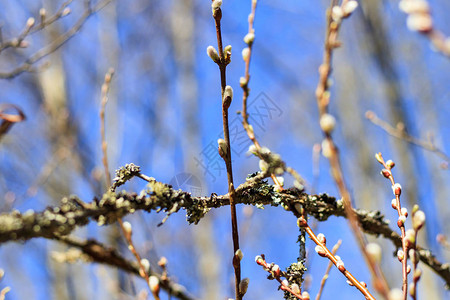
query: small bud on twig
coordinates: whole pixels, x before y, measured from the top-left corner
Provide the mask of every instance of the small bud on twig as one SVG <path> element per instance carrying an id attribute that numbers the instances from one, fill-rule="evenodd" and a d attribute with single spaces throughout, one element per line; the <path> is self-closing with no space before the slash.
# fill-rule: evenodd
<path id="1" fill-rule="evenodd" d="M 246 293 L 248 289 L 249 283 L 249 278 L 246 278 L 242 279 L 239 285 L 239 292 L 241 296 L 244 296 Z"/>
<path id="2" fill-rule="evenodd" d="M 244 256 L 242 251 L 240 250 L 242 249 L 238 249 L 235 254 L 235 255 L 239 260 L 240 262 L 243 258 L 243 256 Z"/>
<path id="3" fill-rule="evenodd" d="M 368 255 L 371 257 L 374 262 L 379 263 L 381 262 L 382 255 L 382 251 L 380 246 L 376 243 L 368 243 L 366 246 L 366 250 Z"/>
<path id="4" fill-rule="evenodd" d="M 207 54 L 215 63 L 219 63 L 220 62 L 220 58 L 216 49 L 212 46 L 208 46 L 207 49 Z"/>
<path id="5" fill-rule="evenodd" d="M 245 37 L 244 38 L 244 42 L 250 46 L 253 42 L 255 38 L 255 34 L 253 33 L 247 33 Z"/>
<path id="6" fill-rule="evenodd" d="M 335 117 L 329 114 L 323 114 L 320 119 L 320 126 L 323 131 L 328 134 L 332 132 L 334 130 L 336 123 Z"/>
<path id="7" fill-rule="evenodd" d="M 219 155 L 223 158 L 225 159 L 227 156 L 228 151 L 228 147 L 226 141 L 223 139 L 218 139 L 218 147 Z"/>
<path id="8" fill-rule="evenodd" d="M 223 107 L 224 109 L 228 109 L 230 106 L 232 101 L 233 95 L 233 90 L 231 86 L 227 85 L 225 88 L 223 98 Z"/>
<path id="9" fill-rule="evenodd" d="M 159 293 L 160 288 L 159 281 L 158 277 L 152 275 L 152 276 L 149 277 L 149 286 L 152 293 L 157 294 Z"/>
<path id="10" fill-rule="evenodd" d="M 249 59 L 250 55 L 250 50 L 247 46 L 247 48 L 244 48 L 242 51 L 242 56 L 244 61 L 247 61 Z"/>
<path id="11" fill-rule="evenodd" d="M 417 231 L 422 228 L 425 223 L 426 217 L 424 212 L 420 210 L 416 212 L 415 212 L 412 219 L 413 227 L 416 231 Z"/>

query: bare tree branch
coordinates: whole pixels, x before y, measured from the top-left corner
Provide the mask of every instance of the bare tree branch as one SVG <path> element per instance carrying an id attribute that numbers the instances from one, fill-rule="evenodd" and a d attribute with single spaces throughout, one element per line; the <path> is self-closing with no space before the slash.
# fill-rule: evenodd
<path id="1" fill-rule="evenodd" d="M 79 249 L 91 259 L 96 262 L 118 268 L 129 273 L 142 277 L 139 272 L 140 267 L 137 262 L 128 260 L 120 255 L 115 248 L 107 246 L 95 240 L 90 239 L 88 240 L 81 240 L 74 237 L 65 237 L 63 236 L 58 239 L 68 245 Z M 185 287 L 175 283 L 150 267 L 147 271 L 150 276 L 156 276 L 159 280 L 162 289 L 171 295 L 183 300 L 194 300 L 195 298 L 187 293 Z"/>
<path id="2" fill-rule="evenodd" d="M 104 194 L 101 199 L 95 199 L 90 203 L 85 203 L 75 196 L 62 199 L 60 206 L 50 207 L 39 213 L 30 210 L 22 214 L 17 211 L 9 213 L 0 214 L 0 244 L 11 241 L 20 240 L 24 241 L 36 237 L 42 237 L 50 239 L 58 239 L 63 235 L 68 235 L 78 226 L 85 226 L 91 221 L 95 221 L 100 225 L 111 224 L 119 218 L 133 213 L 137 210 L 165 212 L 169 215 L 182 209 L 186 210 L 187 222 L 197 224 L 210 209 L 229 205 L 230 201 L 228 194 L 219 196 L 213 194 L 209 197 L 192 197 L 189 193 L 179 190 L 174 190 L 171 186 L 143 176 L 149 180 L 147 188 L 139 194 L 124 191 L 116 193 L 110 191 Z M 265 182 L 255 182 L 251 179 L 236 189 L 236 204 L 281 206 L 297 215 L 295 204 L 301 204 L 306 213 L 321 221 L 325 221 L 331 216 L 346 217 L 343 202 L 325 194 L 317 195 L 309 195 L 297 189 L 289 189 L 279 192 Z M 401 237 L 389 227 L 389 223 L 379 211 L 354 210 L 364 232 L 391 240 L 396 247 L 401 247 Z M 417 249 L 421 260 L 436 272 L 450 287 L 450 265 L 440 263 L 429 250 L 417 246 Z M 139 174 L 139 168 L 131 164 L 117 171 L 115 182 L 124 182 Z"/>

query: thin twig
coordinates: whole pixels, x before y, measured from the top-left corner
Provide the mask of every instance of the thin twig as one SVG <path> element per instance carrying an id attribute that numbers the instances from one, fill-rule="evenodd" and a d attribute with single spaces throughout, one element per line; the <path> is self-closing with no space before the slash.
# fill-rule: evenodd
<path id="1" fill-rule="evenodd" d="M 10 79 L 15 77 L 25 72 L 29 72 L 33 70 L 33 64 L 39 61 L 43 58 L 57 50 L 62 46 L 76 34 L 81 28 L 89 17 L 100 10 L 113 0 L 103 0 L 90 9 L 84 11 L 84 12 L 74 25 L 66 32 L 54 39 L 50 44 L 39 50 L 26 59 L 22 64 L 10 71 L 4 72 L 0 72 L 0 79 Z"/>
<path id="2" fill-rule="evenodd" d="M 329 80 L 332 70 L 332 58 L 333 50 L 341 45 L 338 39 L 339 30 L 343 20 L 351 15 L 353 10 L 346 10 L 351 4 L 355 10 L 357 3 L 354 1 L 343 0 L 340 6 L 337 5 L 338 0 L 332 0 L 330 7 L 327 12 L 327 29 L 325 41 L 325 46 L 323 62 L 319 69 L 319 82 L 316 91 L 317 105 L 318 103 L 320 125 L 325 137 L 325 139 L 322 145 L 322 150 L 329 159 L 332 175 L 342 197 L 345 209 L 350 226 L 371 273 L 375 289 L 381 293 L 386 300 L 388 297 L 389 287 L 380 267 L 370 256 L 366 250 L 366 242 L 362 233 L 359 227 L 358 221 L 353 211 L 351 196 L 345 182 L 337 146 L 334 142 L 331 134 L 334 128 L 335 118 L 328 114 L 328 110 L 330 97 L 329 87 Z"/>
<path id="3" fill-rule="evenodd" d="M 328 279 L 331 268 L 333 266 L 333 262 L 331 260 L 328 265 L 325 273 L 321 281 L 321 283 L 319 291 L 316 296 L 315 300 L 320 300 L 321 295 L 323 291 L 327 279 Z M 342 240 L 338 240 L 338 242 L 333 246 L 332 251 L 331 251 L 333 255 L 337 255 L 336 254 L 342 242 Z"/>
<path id="4" fill-rule="evenodd" d="M 247 103 L 250 92 L 249 84 L 250 78 L 250 64 L 255 35 L 254 25 L 255 13 L 257 5 L 257 0 L 252 0 L 251 12 L 248 18 L 248 32 L 244 38 L 244 42 L 248 45 L 243 51 L 243 57 L 245 64 L 245 72 L 244 77 L 241 77 L 240 81 L 240 85 L 243 90 L 243 105 L 242 112 L 243 122 L 243 126 L 246 131 L 249 138 L 252 141 L 255 148 L 255 153 L 260 159 L 264 159 L 260 154 L 263 150 L 254 133 L 253 127 L 249 123 L 248 119 L 249 115 L 247 111 Z M 293 169 L 285 166 L 284 162 L 281 164 L 284 166 L 283 170 L 291 174 L 295 179 L 297 181 L 304 186 L 306 186 L 306 181 Z M 283 185 L 282 185 L 274 173 L 269 175 L 281 191 Z M 268 161 L 265 162 L 269 163 Z"/>
<path id="5" fill-rule="evenodd" d="M 326 241 L 324 236 L 322 235 L 323 238 L 319 239 L 312 230 L 308 224 L 305 218 L 300 214 L 298 221 L 298 225 L 306 230 L 307 233 L 310 237 L 317 245 L 316 252 L 321 256 L 328 258 L 338 269 L 351 283 L 354 286 L 368 299 L 375 300 L 375 297 L 368 291 L 367 287 L 355 278 L 344 266 L 343 262 L 334 255 L 326 246 Z"/>
<path id="6" fill-rule="evenodd" d="M 105 245 L 95 240 L 90 239 L 88 240 L 81 240 L 74 237 L 66 236 L 62 236 L 58 238 L 60 242 L 62 242 L 72 247 L 79 249 L 91 259 L 95 262 L 108 265 L 136 275 L 142 278 L 140 274 L 140 266 L 137 267 L 135 263 L 128 260 L 121 256 L 116 249 Z M 168 277 L 163 274 L 159 273 L 152 269 L 149 269 L 149 275 L 157 277 L 160 280 L 162 289 L 166 290 L 170 294 L 182 300 L 194 300 L 194 297 L 190 295 L 186 292 L 186 288 L 175 283 Z"/>
<path id="7" fill-rule="evenodd" d="M 403 299 L 406 300 L 408 292 L 407 286 L 408 288 L 407 274 L 408 276 L 407 267 L 407 261 L 408 251 L 407 242 L 405 236 L 405 225 L 404 225 L 407 215 L 402 209 L 400 198 L 401 192 L 402 190 L 400 184 L 396 183 L 392 173 L 392 168 L 396 165 L 390 160 L 386 163 L 381 153 L 377 153 L 376 158 L 379 163 L 383 165 L 384 169 L 381 171 L 382 175 L 390 181 L 395 198 L 395 203 L 392 203 L 392 207 L 397 211 L 399 217 L 397 223 L 397 224 L 401 231 L 402 246 L 403 254 L 403 258 L 401 259 L 402 265 L 402 283 Z"/>
<path id="8" fill-rule="evenodd" d="M 367 111 L 365 115 L 368 120 L 382 129 L 387 133 L 392 136 L 401 140 L 403 140 L 411 144 L 413 144 L 436 154 L 448 164 L 450 164 L 450 156 L 447 155 L 432 142 L 431 140 L 427 141 L 414 137 L 408 134 L 402 126 L 395 128 L 385 121 L 379 118 L 375 113 L 371 111 Z"/>
<path id="9" fill-rule="evenodd" d="M 112 182 L 108 164 L 107 147 L 105 132 L 105 110 L 108 99 L 108 94 L 110 87 L 111 80 L 114 73 L 114 69 L 110 68 L 105 76 L 104 82 L 101 89 L 101 107 L 100 111 L 101 129 L 101 141 L 103 157 L 102 159 L 104 167 L 106 182 L 108 186 L 112 186 Z M 128 222 L 125 226 L 122 218 L 119 217 L 117 220 L 121 229 L 122 233 L 126 240 L 129 249 L 135 257 L 140 269 L 140 276 L 144 278 L 147 284 L 155 299 L 160 300 L 158 291 L 150 285 L 150 278 L 147 269 L 143 266 L 141 258 L 139 254 L 136 249 L 132 240 L 132 233 L 131 226 Z"/>
<path id="10" fill-rule="evenodd" d="M 235 273 L 235 290 L 236 300 L 242 299 L 243 295 L 240 290 L 241 276 L 241 268 L 240 261 L 241 259 L 238 254 L 240 250 L 239 242 L 238 223 L 237 221 L 235 191 L 233 181 L 231 150 L 230 139 L 229 135 L 228 110 L 232 100 L 232 89 L 226 85 L 226 68 L 230 61 L 231 51 L 225 55 L 222 42 L 221 24 L 222 12 L 218 1 L 212 0 L 212 12 L 215 24 L 217 38 L 218 54 L 219 58 L 217 62 L 220 71 L 221 85 L 222 113 L 224 138 L 225 145 L 219 144 L 219 152 L 224 160 L 226 165 L 228 184 L 228 191 L 230 198 L 232 236 L 234 252 L 232 262 Z M 229 92 L 225 93 L 226 88 L 230 90 Z"/>

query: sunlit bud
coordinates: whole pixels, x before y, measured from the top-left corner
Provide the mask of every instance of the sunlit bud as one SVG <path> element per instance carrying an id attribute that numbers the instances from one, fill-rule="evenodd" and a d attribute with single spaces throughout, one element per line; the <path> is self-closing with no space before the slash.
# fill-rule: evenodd
<path id="1" fill-rule="evenodd" d="M 68 7 L 64 8 L 64 9 L 61 14 L 62 17 L 66 16 L 71 13 L 71 9 Z"/>
<path id="2" fill-rule="evenodd" d="M 274 171 L 276 175 L 282 175 L 284 173 L 284 169 L 281 167 L 276 167 Z"/>
<path id="3" fill-rule="evenodd" d="M 35 23 L 35 19 L 32 17 L 30 17 L 27 21 L 26 26 L 29 28 L 33 27 Z"/>
<path id="4" fill-rule="evenodd" d="M 244 256 L 242 251 L 240 250 L 242 249 L 238 249 L 235 254 L 236 258 L 237 256 L 240 261 L 243 259 L 243 255 Z"/>
<path id="5" fill-rule="evenodd" d="M 259 255 L 255 257 L 255 262 L 260 265 L 264 260 L 261 256 L 259 256 Z"/>
<path id="6" fill-rule="evenodd" d="M 253 144 L 249 146 L 248 153 L 256 155 L 257 153 L 257 147 Z"/>
<path id="7" fill-rule="evenodd" d="M 395 164 L 392 160 L 388 160 L 386 163 L 386 166 L 390 169 L 394 168 Z"/>
<path id="8" fill-rule="evenodd" d="M 248 23 L 253 23 L 254 19 L 254 15 L 250 13 L 248 16 Z"/>
<path id="9" fill-rule="evenodd" d="M 403 300 L 403 294 L 401 290 L 396 288 L 391 290 L 390 289 L 388 296 L 388 300 Z"/>
<path id="10" fill-rule="evenodd" d="M 222 4 L 222 0 L 214 0 L 211 5 L 212 9 L 213 14 L 215 10 L 220 8 Z"/>
<path id="11" fill-rule="evenodd" d="M 367 287 L 367 283 L 366 283 L 363 281 L 361 281 L 360 284 L 364 286 L 366 289 Z"/>
<path id="12" fill-rule="evenodd" d="M 325 238 L 324 234 L 320 233 L 317 235 L 317 239 L 320 240 L 318 241 L 325 245 L 326 243 L 326 236 Z"/>
<path id="13" fill-rule="evenodd" d="M 419 206 L 416 204 L 415 203 L 412 209 L 412 214 L 414 214 L 419 210 Z"/>
<path id="14" fill-rule="evenodd" d="M 46 14 L 46 9 L 45 8 L 41 8 L 39 11 L 39 13 L 41 17 L 41 18 L 45 18 Z"/>
<path id="15" fill-rule="evenodd" d="M 249 59 L 250 55 L 250 49 L 247 47 L 243 49 L 242 52 L 242 56 L 244 61 L 247 61 Z"/>
<path id="16" fill-rule="evenodd" d="M 219 155 L 223 158 L 225 158 L 227 154 L 228 150 L 227 144 L 225 140 L 223 139 L 218 139 L 218 147 Z"/>
<path id="17" fill-rule="evenodd" d="M 124 222 L 123 223 L 123 230 L 124 230 L 126 234 L 131 235 L 132 231 L 132 227 L 130 223 L 126 221 Z"/>
<path id="18" fill-rule="evenodd" d="M 386 169 L 382 169 L 381 172 L 381 173 L 385 178 L 389 178 L 391 176 L 391 172 L 390 171 Z"/>
<path id="19" fill-rule="evenodd" d="M 326 253 L 323 248 L 322 246 L 318 245 L 316 245 L 315 250 L 317 254 L 323 257 L 326 257 Z"/>
<path id="20" fill-rule="evenodd" d="M 405 216 L 406 217 L 408 217 L 408 212 L 406 207 L 402 207 L 401 210 L 401 214 Z"/>
<path id="21" fill-rule="evenodd" d="M 220 60 L 220 58 L 216 49 L 212 46 L 208 46 L 207 49 L 207 54 L 214 62 L 218 63 Z"/>
<path id="22" fill-rule="evenodd" d="M 253 42 L 255 38 L 255 34 L 251 32 L 252 33 L 247 33 L 245 37 L 244 38 L 244 42 L 249 45 L 251 45 Z"/>
<path id="23" fill-rule="evenodd" d="M 411 266 L 409 265 L 407 265 L 407 273 L 408 275 L 411 271 Z"/>
<path id="24" fill-rule="evenodd" d="M 336 123 L 335 117 L 329 114 L 323 114 L 320 119 L 320 126 L 321 128 L 324 132 L 329 134 L 330 133 L 334 130 Z"/>
<path id="25" fill-rule="evenodd" d="M 268 170 L 269 166 L 269 164 L 263 160 L 260 160 L 259 162 L 259 166 L 260 170 L 264 172 Z"/>
<path id="26" fill-rule="evenodd" d="M 397 201 L 396 199 L 392 199 L 391 204 L 391 205 L 393 209 L 397 209 L 397 203 L 396 205 Z"/>
<path id="27" fill-rule="evenodd" d="M 366 246 L 366 250 L 368 255 L 371 257 L 374 262 L 379 263 L 380 263 L 382 256 L 382 250 L 380 246 L 376 243 L 368 243 Z"/>
<path id="28" fill-rule="evenodd" d="M 414 215 L 412 219 L 412 224 L 414 229 L 417 231 L 422 228 L 425 223 L 426 217 L 424 212 L 420 210 L 419 209 Z"/>
<path id="29" fill-rule="evenodd" d="M 149 277 L 149 286 L 152 293 L 158 294 L 160 289 L 159 281 L 158 277 L 152 275 L 152 276 Z"/>
<path id="30" fill-rule="evenodd" d="M 231 57 L 232 46 L 231 45 L 227 45 L 224 49 L 224 54 L 225 60 L 229 60 Z"/>
<path id="31" fill-rule="evenodd" d="M 399 183 L 395 183 L 392 187 L 392 188 L 394 195 L 399 196 L 401 195 L 402 188 L 400 184 Z"/>
<path id="32" fill-rule="evenodd" d="M 397 252 L 397 257 L 400 262 L 403 261 L 404 257 L 404 253 L 403 250 L 399 249 Z"/>
<path id="33" fill-rule="evenodd" d="M 226 109 L 228 109 L 232 101 L 233 97 L 233 90 L 231 86 L 227 85 L 224 90 L 223 101 L 223 107 Z"/>
<path id="34" fill-rule="evenodd" d="M 429 6 L 426 0 L 403 0 L 399 2 L 399 9 L 408 14 L 417 13 L 429 13 Z"/>
<path id="35" fill-rule="evenodd" d="M 284 279 L 285 280 L 282 280 L 281 284 L 286 287 L 290 286 L 289 285 L 288 280 Z"/>
<path id="36" fill-rule="evenodd" d="M 349 0 L 343 7 L 343 11 L 346 17 L 347 16 L 348 16 L 355 11 L 355 10 L 358 6 L 358 5 L 357 1 L 351 0 Z"/>
<path id="37" fill-rule="evenodd" d="M 348 280 L 345 282 L 350 286 L 354 286 L 352 282 Z"/>
<path id="38" fill-rule="evenodd" d="M 376 153 L 375 156 L 376 160 L 380 163 L 383 163 L 383 159 L 380 152 L 378 153 Z"/>
<path id="39" fill-rule="evenodd" d="M 247 85 L 248 82 L 246 78 L 244 77 L 240 77 L 240 81 L 238 82 L 240 82 L 240 86 L 242 87 L 246 85 Z"/>
<path id="40" fill-rule="evenodd" d="M 415 264 L 418 260 L 418 256 L 416 251 L 414 250 L 416 249 L 409 249 L 408 252 L 409 257 L 412 263 Z"/>
<path id="41" fill-rule="evenodd" d="M 305 290 L 302 294 L 302 298 L 305 300 L 310 300 L 310 294 L 306 291 Z"/>
<path id="42" fill-rule="evenodd" d="M 332 150 L 330 142 L 326 139 L 325 138 L 322 142 L 322 155 L 327 158 L 330 158 L 332 155 Z"/>
<path id="43" fill-rule="evenodd" d="M 276 277 L 276 278 L 280 276 L 281 275 L 281 271 L 279 265 L 275 264 L 275 266 L 274 264 L 271 270 L 273 273 L 274 277 Z"/>
<path id="44" fill-rule="evenodd" d="M 424 33 L 428 32 L 432 29 L 433 25 L 433 23 L 430 15 L 428 14 L 412 14 L 407 17 L 407 26 L 411 31 L 415 31 L 424 32 Z"/>
<path id="45" fill-rule="evenodd" d="M 340 270 L 338 271 L 345 272 L 346 269 L 345 268 L 343 261 L 340 259 L 339 258 L 337 262 L 336 263 L 336 267 Z"/>
<path id="46" fill-rule="evenodd" d="M 148 259 L 144 259 L 146 258 L 142 259 L 141 260 L 141 264 L 145 272 L 149 272 L 148 271 L 150 268 L 150 261 L 149 263 Z"/>
<path id="47" fill-rule="evenodd" d="M 332 9 L 332 14 L 331 12 L 332 19 L 336 22 L 340 22 L 342 18 L 344 15 L 344 13 L 341 7 L 339 6 L 334 6 Z"/>
<path id="48" fill-rule="evenodd" d="M 414 271 L 413 275 L 416 280 L 420 279 L 420 278 L 422 274 L 422 273 L 421 269 L 418 269 L 418 268 Z"/>
<path id="49" fill-rule="evenodd" d="M 399 216 L 397 223 L 398 227 L 402 227 L 404 224 L 406 220 L 406 217 L 404 215 L 400 215 L 402 216 Z"/>
<path id="50" fill-rule="evenodd" d="M 412 229 L 408 229 L 405 233 L 405 238 L 407 242 L 408 246 L 410 246 L 414 244 L 415 242 L 415 231 Z"/>
<path id="51" fill-rule="evenodd" d="M 295 180 L 294 180 L 293 184 L 295 188 L 300 189 L 298 190 L 303 190 L 304 188 L 304 187 L 299 181 Z"/>
<path id="52" fill-rule="evenodd" d="M 242 279 L 239 285 L 239 292 L 241 296 L 245 295 L 248 289 L 249 283 L 249 278 L 245 278 L 243 279 Z"/>
<path id="53" fill-rule="evenodd" d="M 297 283 L 296 285 L 295 283 L 291 285 L 291 289 L 295 294 L 299 294 L 301 292 L 299 287 Z"/>
<path id="54" fill-rule="evenodd" d="M 298 227 L 306 227 L 308 225 L 307 222 L 303 216 L 301 216 L 301 217 L 297 219 L 297 223 Z"/>
<path id="55" fill-rule="evenodd" d="M 167 264 L 168 261 L 166 257 L 163 256 L 159 259 L 158 264 L 160 267 L 165 268 Z"/>

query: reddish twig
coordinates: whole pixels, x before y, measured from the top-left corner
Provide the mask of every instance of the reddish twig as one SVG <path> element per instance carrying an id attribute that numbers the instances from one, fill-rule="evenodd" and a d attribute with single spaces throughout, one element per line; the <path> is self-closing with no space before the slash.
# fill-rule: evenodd
<path id="1" fill-rule="evenodd" d="M 308 224 L 306 220 L 302 215 L 298 219 L 298 226 L 305 229 L 307 233 L 317 246 L 316 247 L 316 251 L 320 256 L 328 258 L 349 281 L 352 285 L 356 287 L 367 299 L 375 300 L 375 298 L 367 289 L 367 285 L 364 283 L 357 280 L 345 267 L 343 261 L 339 257 L 334 255 L 326 246 L 326 240 L 324 235 L 320 233 L 317 237 Z"/>
<path id="2" fill-rule="evenodd" d="M 392 206 L 397 212 L 399 217 L 397 223 L 397 224 L 401 231 L 402 245 L 402 251 L 398 253 L 398 257 L 402 264 L 402 278 L 403 276 L 402 284 L 403 296 L 404 300 L 406 300 L 407 296 L 407 285 L 408 287 L 407 277 L 408 273 L 407 268 L 407 252 L 408 248 L 405 236 L 405 226 L 404 224 L 408 215 L 406 208 L 402 208 L 400 200 L 400 196 L 402 191 L 401 185 L 395 182 L 391 169 L 396 165 L 391 159 L 385 162 L 383 157 L 382 157 L 381 153 L 377 153 L 375 156 L 378 162 L 383 165 L 384 169 L 380 173 L 391 182 L 393 192 L 396 198 L 392 200 Z"/>
<path id="3" fill-rule="evenodd" d="M 240 291 L 241 275 L 241 268 L 240 263 L 241 257 L 238 253 L 242 253 L 239 246 L 239 238 L 236 208 L 235 191 L 233 181 L 232 163 L 231 154 L 231 149 L 229 133 L 228 116 L 228 112 L 233 96 L 233 92 L 231 87 L 226 85 L 226 68 L 231 60 L 231 46 L 223 47 L 222 41 L 221 26 L 222 11 L 220 7 L 223 2 L 220 0 L 212 0 L 212 14 L 215 24 L 217 39 L 218 53 L 212 46 L 208 47 L 208 54 L 218 66 L 220 71 L 221 85 L 222 112 L 224 139 L 218 139 L 219 149 L 219 153 L 225 162 L 226 166 L 228 183 L 228 191 L 230 199 L 232 234 L 234 253 L 232 261 L 235 273 L 235 290 L 236 300 L 242 299 L 243 291 Z"/>
<path id="4" fill-rule="evenodd" d="M 318 300 L 320 299 L 322 293 L 327 279 L 328 279 L 331 268 L 333 266 L 333 262 L 330 260 L 325 273 L 321 281 L 321 283 L 319 291 L 315 299 Z M 342 242 L 342 240 L 338 240 L 338 241 L 333 247 L 331 253 L 334 255 L 336 255 L 336 253 L 340 246 Z"/>
<path id="5" fill-rule="evenodd" d="M 279 289 L 290 293 L 298 299 L 304 300 L 309 299 L 309 294 L 304 292 L 304 296 L 301 292 L 301 288 L 295 283 L 290 285 L 287 279 L 282 279 L 282 277 L 287 278 L 286 272 L 282 271 L 278 265 L 273 263 L 268 264 L 265 259 L 264 253 L 259 256 L 255 257 L 255 261 L 258 265 L 262 266 L 264 270 L 270 273 L 268 279 L 273 280 L 273 279 L 277 280 L 280 284 Z"/>
<path id="6" fill-rule="evenodd" d="M 388 298 L 389 287 L 380 267 L 370 256 L 366 250 L 366 242 L 362 233 L 359 227 L 359 223 L 356 216 L 353 211 L 351 196 L 346 185 L 344 178 L 339 156 L 338 148 L 334 142 L 331 134 L 335 126 L 335 118 L 328 113 L 329 102 L 330 98 L 329 85 L 329 80 L 332 70 L 331 66 L 333 50 L 341 45 L 338 39 L 339 30 L 342 23 L 343 19 L 348 18 L 357 6 L 357 2 L 353 0 L 343 0 L 340 6 L 337 4 L 337 0 L 332 0 L 331 5 L 327 12 L 327 29 L 323 62 L 319 69 L 319 82 L 316 91 L 316 95 L 319 113 L 320 126 L 324 134 L 325 138 L 322 144 L 322 154 L 329 159 L 331 171 L 332 175 L 342 197 L 345 209 L 350 226 L 371 273 L 375 289 L 381 293 L 384 298 Z"/>

